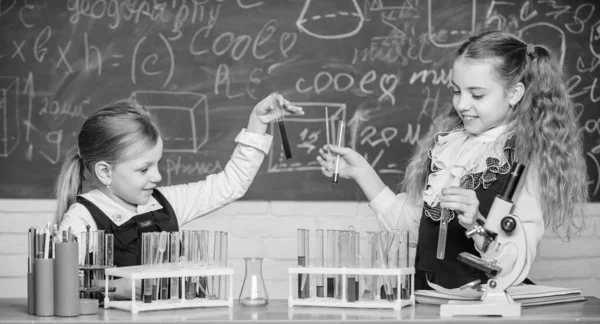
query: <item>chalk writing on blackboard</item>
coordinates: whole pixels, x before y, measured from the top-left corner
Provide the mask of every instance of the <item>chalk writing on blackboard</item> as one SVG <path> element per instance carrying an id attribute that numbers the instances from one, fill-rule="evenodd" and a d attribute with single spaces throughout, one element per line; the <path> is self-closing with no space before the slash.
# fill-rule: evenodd
<path id="1" fill-rule="evenodd" d="M 600 113 L 596 108 L 600 99 L 600 10 L 592 0 L 483 1 L 471 0 L 347 0 L 326 1 L 306 0 L 63 0 L 0 1 L 0 116 L 0 198 L 51 198 L 54 178 L 69 149 L 76 145 L 77 131 L 87 116 L 110 101 L 132 97 L 145 104 L 162 125 L 165 145 L 161 167 L 164 185 L 199 180 L 224 168 L 233 149 L 235 136 L 245 126 L 253 104 L 274 90 L 305 109 L 307 115 L 288 119 L 288 133 L 294 154 L 291 160 L 284 159 L 280 139 L 274 127 L 268 131 L 274 136 L 273 146 L 245 199 L 344 200 L 365 199 L 354 184 L 332 187 L 314 160 L 325 141 L 324 110 L 327 106 L 331 119 L 347 122 L 345 145 L 359 151 L 393 189 L 401 181 L 408 157 L 439 111 L 450 106 L 451 57 L 457 46 L 467 37 L 483 29 L 498 29 L 553 48 L 568 76 L 568 90 L 575 103 L 584 137 L 592 200 L 600 200 Z"/>

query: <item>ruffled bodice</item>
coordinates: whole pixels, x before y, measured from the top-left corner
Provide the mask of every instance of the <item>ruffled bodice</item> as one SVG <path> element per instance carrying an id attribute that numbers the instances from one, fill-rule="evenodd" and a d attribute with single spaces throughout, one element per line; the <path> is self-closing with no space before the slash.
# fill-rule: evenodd
<path id="1" fill-rule="evenodd" d="M 514 140 L 506 134 L 507 126 L 500 126 L 478 135 L 468 134 L 462 127 L 449 132 L 437 133 L 434 138 L 434 145 L 428 152 L 431 163 L 426 188 L 423 193 L 425 215 L 436 221 L 440 219 L 441 211 L 439 204 L 439 198 L 443 188 L 454 186 L 474 190 L 481 186 L 486 189 L 496 180 L 498 174 L 505 174 L 509 172 L 512 159 L 511 155 L 514 149 Z M 450 220 L 454 218 L 455 214 L 451 213 Z"/>

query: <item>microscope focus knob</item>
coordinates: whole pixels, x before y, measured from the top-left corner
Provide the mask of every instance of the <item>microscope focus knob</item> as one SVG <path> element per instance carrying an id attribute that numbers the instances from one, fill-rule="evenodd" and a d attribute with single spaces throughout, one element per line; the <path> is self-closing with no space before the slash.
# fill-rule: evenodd
<path id="1" fill-rule="evenodd" d="M 511 233 L 516 227 L 516 222 L 513 216 L 505 216 L 501 221 L 501 228 L 507 233 Z"/>

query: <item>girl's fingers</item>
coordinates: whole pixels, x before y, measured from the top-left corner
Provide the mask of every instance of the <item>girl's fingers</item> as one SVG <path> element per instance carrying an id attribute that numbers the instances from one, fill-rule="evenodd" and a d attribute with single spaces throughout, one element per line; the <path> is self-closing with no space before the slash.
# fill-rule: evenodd
<path id="1" fill-rule="evenodd" d="M 328 149 L 328 147 L 332 154 L 338 154 L 342 156 L 345 156 L 347 153 L 349 149 L 344 147 L 340 147 L 332 144 L 327 145 L 327 143 L 324 147 L 324 151 Z"/>
<path id="2" fill-rule="evenodd" d="M 302 107 L 290 105 L 289 102 L 287 104 L 282 106 L 287 114 L 298 115 L 304 115 L 304 112 Z"/>
<path id="3" fill-rule="evenodd" d="M 460 215 L 459 213 L 458 218 L 459 223 L 463 225 L 463 227 L 467 228 L 471 228 L 475 223 L 475 222 L 474 218 L 469 218 L 463 215 Z"/>
<path id="4" fill-rule="evenodd" d="M 317 160 L 323 169 L 324 168 L 325 168 L 329 170 L 332 170 L 333 166 L 333 160 L 327 157 L 323 157 L 317 156 Z"/>
<path id="5" fill-rule="evenodd" d="M 333 176 L 333 172 L 329 170 L 325 167 L 321 167 L 321 170 L 323 174 L 324 175 L 328 177 L 332 177 Z"/>
<path id="6" fill-rule="evenodd" d="M 459 202 L 455 202 L 448 201 L 444 202 L 441 202 L 440 205 L 442 208 L 451 209 L 457 211 L 463 212 L 464 213 L 468 207 L 466 204 Z"/>

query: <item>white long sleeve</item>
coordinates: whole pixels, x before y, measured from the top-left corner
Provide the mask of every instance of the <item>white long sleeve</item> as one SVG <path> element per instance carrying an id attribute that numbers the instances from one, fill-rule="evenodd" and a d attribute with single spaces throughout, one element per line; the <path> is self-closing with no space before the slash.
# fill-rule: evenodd
<path id="1" fill-rule="evenodd" d="M 410 235 L 410 241 L 412 246 L 416 246 L 418 239 L 419 226 L 422 213 L 423 206 L 415 203 L 408 199 L 406 193 L 394 194 L 389 187 L 385 187 L 373 200 L 369 201 L 369 207 L 373 210 L 382 229 L 387 231 L 394 230 L 409 231 Z"/>

